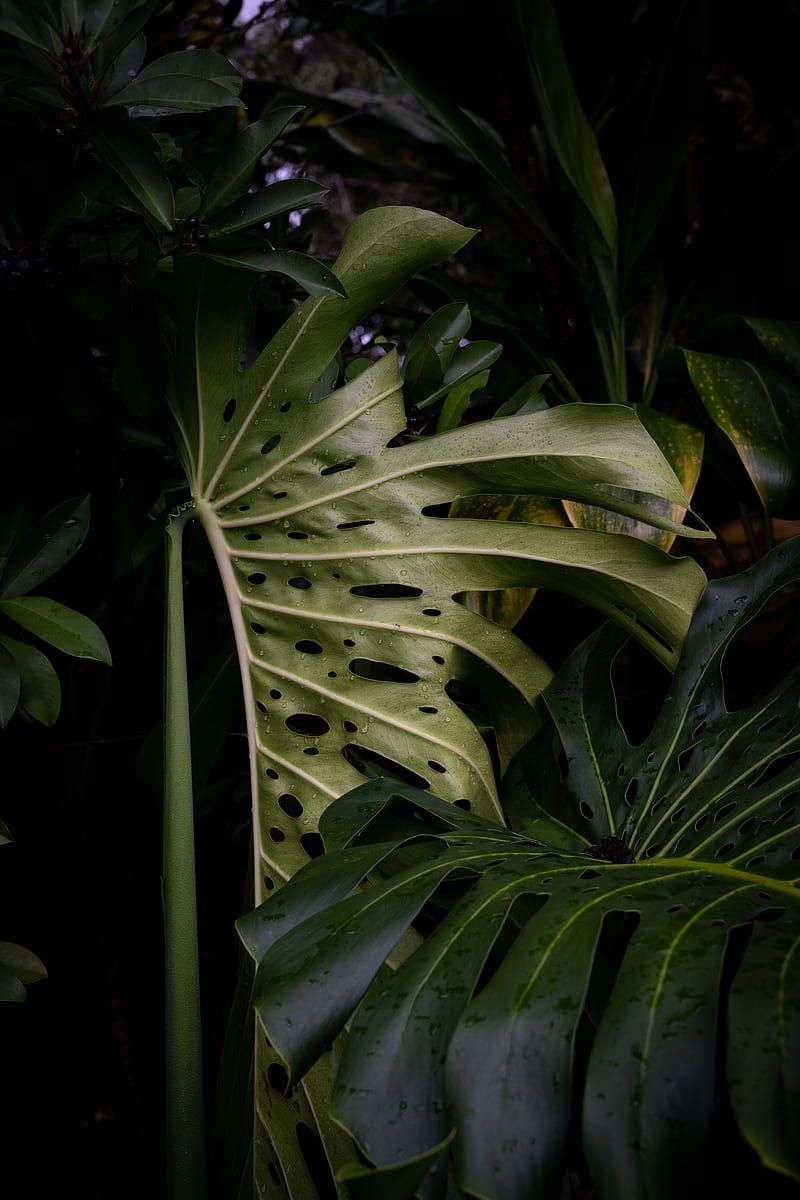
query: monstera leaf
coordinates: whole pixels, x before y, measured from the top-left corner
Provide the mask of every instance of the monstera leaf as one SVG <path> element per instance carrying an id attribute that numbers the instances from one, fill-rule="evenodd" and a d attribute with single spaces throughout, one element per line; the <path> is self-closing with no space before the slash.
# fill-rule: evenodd
<path id="1" fill-rule="evenodd" d="M 458 249 L 470 234 L 446 219 L 414 210 L 389 208 L 369 213 L 353 224 L 335 271 L 348 296 L 312 298 L 303 303 L 247 371 L 237 356 L 247 276 L 191 265 L 174 407 L 197 512 L 212 544 L 231 608 L 245 681 L 264 864 L 284 879 L 313 855 L 317 820 L 329 802 L 361 781 L 363 760 L 410 768 L 421 786 L 434 783 L 446 799 L 470 798 L 478 812 L 499 814 L 489 751 L 450 695 L 454 678 L 485 685 L 500 731 L 510 691 L 531 703 L 550 679 L 549 668 L 514 639 L 453 601 L 462 591 L 543 584 L 577 595 L 620 621 L 667 663 L 673 663 L 704 579 L 696 566 L 630 539 L 535 525 L 440 518 L 456 496 L 512 491 L 588 501 L 674 529 L 674 522 L 630 496 L 634 492 L 688 503 L 677 480 L 633 413 L 618 406 L 577 406 L 477 424 L 396 445 L 405 423 L 397 361 L 392 352 L 318 403 L 309 394 L 352 325 L 412 273 Z M 518 715 L 501 735 L 507 748 L 520 736 Z"/>
<path id="2" fill-rule="evenodd" d="M 210 540 L 230 607 L 242 675 L 249 736 L 256 866 L 256 902 L 321 851 L 318 823 L 330 802 L 370 776 L 391 774 L 497 820 L 500 816 L 492 753 L 502 769 L 528 735 L 534 703 L 552 675 L 548 667 L 513 636 L 455 602 L 466 591 L 544 585 L 578 596 L 614 618 L 668 664 L 674 662 L 704 580 L 699 568 L 634 539 L 520 523 L 447 519 L 456 496 L 519 492 L 590 502 L 674 530 L 675 522 L 656 511 L 657 497 L 687 507 L 688 499 L 662 456 L 630 409 L 578 405 L 459 428 L 431 438 L 412 438 L 405 430 L 401 377 L 392 351 L 331 393 L 317 386 L 350 330 L 413 274 L 454 253 L 472 233 L 432 213 L 389 207 L 356 220 L 333 270 L 345 293 L 307 299 L 248 367 L 242 342 L 249 276 L 188 257 L 176 265 L 183 298 L 172 404 L 195 511 Z M 257 1159 L 261 1159 L 264 1126 L 281 1157 L 267 1162 L 305 1200 L 316 1193 L 298 1128 L 347 1144 L 312 1096 L 303 1112 L 258 1087 Z M 463 708 L 478 704 L 494 741 L 491 749 Z M 263 1079 L 270 1051 L 261 1045 L 257 1078 Z M 256 1168 L 260 1188 L 272 1188 L 264 1163 Z"/>
<path id="3" fill-rule="evenodd" d="M 617 719 L 610 669 L 623 638 L 609 625 L 580 646 L 544 695 L 567 761 L 562 768 L 554 756 L 552 730 L 544 730 L 512 767 L 511 803 L 524 832 L 509 831 L 390 779 L 366 783 L 328 809 L 320 826 L 329 852 L 239 924 L 257 965 L 256 1002 L 263 1030 L 284 1059 L 287 1084 L 295 1083 L 352 1018 L 331 1102 L 333 1115 L 381 1170 L 355 1165 L 342 1173 L 358 1182 L 357 1196 L 381 1196 L 394 1179 L 400 1196 L 444 1196 L 443 1145 L 451 1135 L 455 1175 L 466 1193 L 495 1200 L 559 1197 L 571 1124 L 582 1123 L 583 1147 L 599 1200 L 701 1194 L 715 1089 L 715 1057 L 725 1054 L 729 1097 L 741 1131 L 769 1167 L 800 1178 L 796 1132 L 800 1118 L 800 840 L 796 670 L 750 709 L 727 710 L 720 664 L 730 643 L 774 591 L 800 578 L 800 540 L 781 547 L 748 572 L 710 586 L 699 606 L 663 707 L 643 743 L 632 746 Z M 424 908 L 429 937 L 392 975 L 372 983 L 385 958 Z"/>

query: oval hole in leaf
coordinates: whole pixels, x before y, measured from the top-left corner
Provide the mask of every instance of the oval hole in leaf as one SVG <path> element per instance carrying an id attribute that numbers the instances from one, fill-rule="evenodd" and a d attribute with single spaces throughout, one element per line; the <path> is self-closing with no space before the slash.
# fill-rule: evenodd
<path id="1" fill-rule="evenodd" d="M 299 800 L 293 794 L 283 794 L 278 799 L 279 806 L 286 815 L 292 818 L 297 818 L 301 816 L 303 812 L 303 808 Z"/>
<path id="2" fill-rule="evenodd" d="M 272 1063 L 267 1069 L 266 1074 L 267 1082 L 270 1087 L 281 1095 L 285 1095 L 288 1087 L 289 1079 L 288 1073 L 285 1067 L 279 1063 Z"/>
<path id="3" fill-rule="evenodd" d="M 330 727 L 327 721 L 322 717 L 316 714 L 296 713 L 285 718 L 285 725 L 292 732 L 303 736 L 316 737 L 322 736 L 329 731 Z"/>
<path id="4" fill-rule="evenodd" d="M 304 639 L 295 643 L 295 649 L 302 653 L 311 654 L 318 654 L 322 653 L 322 646 L 317 642 L 312 640 Z"/>
<path id="5" fill-rule="evenodd" d="M 307 832 L 300 837 L 301 844 L 306 853 L 312 859 L 318 857 L 324 853 L 324 845 L 321 836 L 315 832 Z"/>
<path id="6" fill-rule="evenodd" d="M 310 1126 L 300 1120 L 296 1127 L 296 1138 L 307 1169 L 320 1200 L 337 1200 L 338 1194 L 321 1138 Z"/>
<path id="7" fill-rule="evenodd" d="M 237 402 L 235 398 L 228 399 L 228 401 L 223 412 L 223 420 L 226 424 L 230 422 L 235 414 L 237 405 Z"/>
<path id="8" fill-rule="evenodd" d="M 403 765 L 385 757 L 376 751 L 364 748 L 354 744 L 349 744 L 342 748 L 342 754 L 349 763 L 364 776 L 368 778 L 388 777 L 397 779 L 421 790 L 427 790 L 430 786 L 430 782 Z"/>
<path id="9" fill-rule="evenodd" d="M 320 469 L 320 476 L 326 476 L 352 469 L 356 464 L 356 460 L 352 459 L 339 463 L 333 464 Z"/>
<path id="10" fill-rule="evenodd" d="M 273 434 L 265 441 L 261 447 L 260 453 L 263 455 L 267 454 L 277 447 L 281 440 L 281 434 Z"/>
<path id="11" fill-rule="evenodd" d="M 414 683 L 419 682 L 420 676 L 406 669 L 393 664 L 364 658 L 355 658 L 349 664 L 349 671 L 361 678 L 386 682 L 403 683 Z"/>
<path id="12" fill-rule="evenodd" d="M 413 598 L 422 595 L 422 589 L 408 585 L 392 583 L 376 584 L 360 585 L 350 588 L 350 595 L 382 599 L 399 598 Z"/>

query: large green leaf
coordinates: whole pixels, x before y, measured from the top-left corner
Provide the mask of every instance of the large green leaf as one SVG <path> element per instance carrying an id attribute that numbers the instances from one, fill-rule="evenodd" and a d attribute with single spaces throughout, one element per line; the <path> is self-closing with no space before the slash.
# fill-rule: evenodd
<path id="1" fill-rule="evenodd" d="M 583 1148 L 599 1200 L 633 1197 L 664 1200 L 700 1193 L 715 1095 L 717 1044 L 724 1030 L 731 1102 L 740 1128 L 766 1165 L 800 1179 L 797 1130 L 800 1119 L 800 838 L 796 668 L 762 699 L 734 712 L 726 707 L 721 667 L 727 648 L 773 592 L 800 578 L 800 539 L 778 548 L 747 573 L 712 584 L 698 607 L 668 694 L 647 738 L 633 746 L 618 720 L 611 668 L 624 637 L 609 625 L 580 645 L 544 696 L 566 758 L 563 766 L 554 755 L 553 730 L 542 730 L 512 768 L 508 797 L 520 832 L 512 832 L 392 780 L 368 782 L 330 806 L 320 825 L 329 853 L 239 924 L 258 966 L 255 996 L 261 1025 L 296 1081 L 350 1021 L 332 1100 L 333 1114 L 381 1171 L 373 1196 L 396 1169 L 433 1152 L 455 1125 L 454 1168 L 463 1192 L 493 1200 L 553 1200 L 561 1194 L 570 1129 L 582 1121 Z M 432 897 L 440 924 L 392 976 L 373 980 L 394 944 Z M 736 974 L 727 1002 L 721 989 L 723 961 Z M 733 930 L 747 932 L 734 959 L 725 954 Z M 445 1194 L 430 1173 L 420 1195 Z M 579 1023 L 585 1050 L 575 1050 Z"/>
<path id="2" fill-rule="evenodd" d="M 148 109 L 158 113 L 198 113 L 221 107 L 239 106 L 242 78 L 230 62 L 221 55 L 210 51 L 197 49 L 176 52 L 166 55 L 147 66 L 127 87 L 109 97 L 106 103 L 109 107 L 119 106 Z"/>
<path id="3" fill-rule="evenodd" d="M 243 367 L 242 329 L 250 278 L 193 255 L 176 264 L 183 295 L 172 405 L 195 510 L 209 538 L 230 605 L 243 681 L 251 756 L 257 901 L 319 852 L 319 820 L 330 802 L 369 775 L 399 773 L 489 815 L 500 815 L 492 759 L 483 738 L 450 692 L 463 683 L 483 695 L 503 762 L 526 737 L 525 707 L 535 702 L 552 673 L 523 643 L 455 602 L 462 591 L 545 584 L 580 596 L 630 629 L 664 660 L 673 663 L 704 580 L 697 566 L 639 542 L 581 531 L 439 517 L 456 497 L 513 491 L 589 500 L 646 520 L 653 503 L 629 498 L 634 493 L 688 503 L 679 483 L 632 411 L 615 406 L 575 406 L 473 425 L 430 438 L 405 438 L 402 381 L 393 351 L 322 399 L 314 388 L 351 330 L 412 275 L 455 252 L 472 234 L 451 221 L 415 209 L 389 208 L 365 214 L 352 225 L 333 273 L 346 295 L 306 299 L 248 368 Z M 304 1116 L 271 1089 L 257 1089 L 256 1174 L 265 1187 L 270 1162 L 296 1197 L 311 1198 L 313 1182 L 294 1135 L 298 1120 L 347 1145 L 324 1112 L 326 1064 L 322 1076 L 298 1097 Z M 261 1081 L 275 1055 L 262 1040 L 257 1045 L 257 1078 Z"/>
<path id="4" fill-rule="evenodd" d="M 744 360 L 691 351 L 684 352 L 691 379 L 710 417 L 732 442 L 764 506 L 769 513 L 795 516 L 800 498 L 800 384 L 767 367 Z M 761 324 L 761 331 L 756 325 L 756 331 L 768 347 L 774 344 Z"/>
<path id="5" fill-rule="evenodd" d="M 239 651 L 247 677 L 252 738 L 261 756 L 254 781 L 263 806 L 259 836 L 265 863 L 284 878 L 305 861 L 319 816 L 330 799 L 357 784 L 362 756 L 408 765 L 453 800 L 470 795 L 486 814 L 496 811 L 495 788 L 486 747 L 446 691 L 452 678 L 472 675 L 471 659 L 532 702 L 550 674 L 533 654 L 453 601 L 457 592 L 545 584 L 580 596 L 621 622 L 667 662 L 673 662 L 704 579 L 697 567 L 632 540 L 533 525 L 443 519 L 424 511 L 464 496 L 503 491 L 589 500 L 646 520 L 654 506 L 628 498 L 634 492 L 687 503 L 678 482 L 631 410 L 613 406 L 574 406 L 474 425 L 400 445 L 391 444 L 404 427 L 400 377 L 393 352 L 317 404 L 308 395 L 350 328 L 414 271 L 453 252 L 470 234 L 451 222 L 416 210 L 386 209 L 367 214 L 353 225 L 335 270 L 349 296 L 306 300 L 246 372 L 237 366 L 241 303 L 248 278 L 191 263 L 174 405 L 198 515 L 211 539 L 236 622 Z M 287 792 L 302 815 L 284 813 L 275 803 Z M 653 520 L 672 530 L 679 527 L 654 511 Z"/>
<path id="6" fill-rule="evenodd" d="M 687 495 L 691 498 L 698 482 L 703 458 L 704 436 L 702 431 L 647 406 L 633 406 L 640 419 L 659 447 L 680 481 Z M 564 506 L 571 522 L 578 527 L 605 532 L 623 533 L 650 541 L 666 550 L 670 549 L 675 539 L 675 533 L 595 507 L 567 502 Z M 663 514 L 678 522 L 686 516 L 685 508 L 667 501 L 656 501 Z"/>

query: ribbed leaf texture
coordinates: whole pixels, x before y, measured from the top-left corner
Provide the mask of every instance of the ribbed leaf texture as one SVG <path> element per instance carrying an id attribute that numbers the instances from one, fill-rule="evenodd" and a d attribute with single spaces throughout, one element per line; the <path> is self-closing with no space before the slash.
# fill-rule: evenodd
<path id="1" fill-rule="evenodd" d="M 797 668 L 790 670 L 768 695 L 746 708 L 728 711 L 721 666 L 731 642 L 774 592 L 800 579 L 800 539 L 794 539 L 741 575 L 710 585 L 698 609 L 664 704 L 643 743 L 632 746 L 618 720 L 610 669 L 623 639 L 608 625 L 579 647 L 544 694 L 567 765 L 554 756 L 553 728 L 543 730 L 510 768 L 508 798 L 522 832 L 512 832 L 387 779 L 365 784 L 327 810 L 321 828 L 329 852 L 240 924 L 258 968 L 255 995 L 262 1025 L 296 1081 L 352 1018 L 333 1095 L 333 1114 L 381 1171 L 357 1168 L 360 1197 L 384 1196 L 395 1167 L 405 1196 L 443 1197 L 446 1159 L 441 1142 L 454 1130 L 453 1165 L 463 1192 L 493 1200 L 556 1200 L 563 1184 L 569 1130 L 579 1128 L 598 1200 L 662 1200 L 707 1195 L 715 1175 L 707 1152 L 718 1074 L 726 1075 L 730 1102 L 741 1132 L 768 1167 L 800 1179 L 800 854 Z M 423 910 L 434 931 L 390 978 L 372 980 L 397 941 Z M 585 1079 L 575 1077 L 576 1058 L 585 1065 Z"/>
<path id="2" fill-rule="evenodd" d="M 455 497 L 520 492 L 592 503 L 671 530 L 683 528 L 659 513 L 656 497 L 686 508 L 689 498 L 631 409 L 613 406 L 576 406 L 469 426 L 426 439 L 403 435 L 406 424 L 396 355 L 391 352 L 339 389 L 319 399 L 318 382 L 351 329 L 415 273 L 453 254 L 472 233 L 439 216 L 412 209 L 386 208 L 354 221 L 334 270 L 348 295 L 306 299 L 250 366 L 244 367 L 243 328 L 251 277 L 207 263 L 184 261 L 173 408 L 197 514 L 211 542 L 230 606 L 244 686 L 252 778 L 257 901 L 320 852 L 319 821 L 330 802 L 371 775 L 394 774 L 498 820 L 500 812 L 490 749 L 460 704 L 479 695 L 494 733 L 501 770 L 529 733 L 534 703 L 552 675 L 547 666 L 511 634 L 466 609 L 453 598 L 466 591 L 542 585 L 579 597 L 617 620 L 667 663 L 673 665 L 705 578 L 695 564 L 635 539 L 565 528 L 446 518 Z M 293 1139 L 292 1195 L 309 1200 L 312 1183 Z M 259 1093 L 260 1112 L 282 1141 L 278 1115 L 266 1113 L 267 1093 Z M 279 1187 L 256 1168 L 260 1188 Z M 281 1110 L 294 1130 L 298 1113 L 288 1107 Z"/>

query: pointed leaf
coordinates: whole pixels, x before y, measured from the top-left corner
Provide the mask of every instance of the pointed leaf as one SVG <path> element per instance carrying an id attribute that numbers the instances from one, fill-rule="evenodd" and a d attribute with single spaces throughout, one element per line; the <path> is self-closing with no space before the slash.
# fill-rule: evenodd
<path id="1" fill-rule="evenodd" d="M 153 153 L 137 138 L 116 130 L 105 131 L 98 123 L 92 127 L 92 136 L 108 165 L 121 179 L 133 196 L 161 227 L 171 231 L 174 225 L 174 199 L 170 182 Z"/>
<path id="2" fill-rule="evenodd" d="M 270 220 L 279 215 L 319 203 L 329 188 L 304 179 L 290 179 L 275 183 L 263 191 L 243 197 L 217 218 L 209 228 L 209 236 L 213 238 L 225 234 L 233 233 Z"/>
<path id="3" fill-rule="evenodd" d="M 613 253 L 617 243 L 617 218 L 614 198 L 595 135 L 581 107 L 564 50 L 553 0 L 517 0 L 520 18 L 520 31 L 543 126 L 553 152 L 599 230 L 608 249 Z"/>
<path id="4" fill-rule="evenodd" d="M 20 694 L 20 678 L 16 663 L 13 657 L 5 646 L 0 643 L 0 728 L 5 728 L 16 710 Z"/>
<path id="5" fill-rule="evenodd" d="M 797 516 L 800 499 L 800 386 L 771 369 L 742 360 L 684 350 L 690 377 L 710 417 L 732 442 L 767 512 L 791 516 Z"/>
<path id="6" fill-rule="evenodd" d="M 212 174 L 205 192 L 201 213 L 207 221 L 243 195 L 250 185 L 255 168 L 268 148 L 283 131 L 293 117 L 303 110 L 303 106 L 286 106 L 274 110 L 264 115 L 241 132 L 234 141 L 226 156 Z"/>
<path id="7" fill-rule="evenodd" d="M 428 343 L 434 350 L 440 362 L 442 373 L 449 366 L 461 340 L 466 337 L 472 322 L 468 304 L 457 302 L 442 307 L 432 314 L 417 330 L 409 342 L 406 354 L 406 369 L 417 353 Z"/>
<path id="8" fill-rule="evenodd" d="M 42 583 L 69 561 L 81 546 L 88 531 L 90 514 L 89 496 L 83 496 L 58 506 L 32 528 L 14 550 L 4 571 L 0 588 L 0 597 L 13 597 L 21 595 Z"/>
<path id="9" fill-rule="evenodd" d="M 61 700 L 61 689 L 58 677 L 48 658 L 36 648 L 3 635 L 0 639 L 0 643 L 10 653 L 16 665 L 20 681 L 20 706 L 26 713 L 46 726 L 54 724 L 60 712 Z"/>
<path id="10" fill-rule="evenodd" d="M 755 318 L 743 318 L 776 365 L 787 374 L 796 379 L 800 379 L 800 322 L 774 321 Z"/>
<path id="11" fill-rule="evenodd" d="M 703 458 L 704 436 L 702 431 L 645 405 L 632 405 L 633 409 L 664 455 L 680 481 L 688 497 L 692 497 L 698 482 Z M 595 507 L 566 502 L 564 507 L 571 523 L 577 527 L 599 531 L 620 533 L 644 539 L 669 550 L 674 542 L 676 533 L 654 528 L 650 525 L 611 513 Z M 656 501 L 655 504 L 665 516 L 676 522 L 682 521 L 686 515 L 686 507 L 665 501 Z"/>
<path id="12" fill-rule="evenodd" d="M 21 598 L 0 600 L 0 612 L 33 634 L 69 655 L 91 659 L 111 665 L 110 652 L 104 635 L 94 622 L 87 617 L 64 605 L 44 597 L 26 596 Z"/>
<path id="13" fill-rule="evenodd" d="M 454 140 L 479 163 L 498 185 L 505 190 L 534 221 L 542 233 L 556 246 L 560 248 L 558 240 L 547 218 L 509 167 L 500 147 L 499 140 L 495 140 L 466 112 L 431 81 L 385 46 L 378 43 L 378 48 L 394 72 Z"/>
<path id="14" fill-rule="evenodd" d="M 333 272 L 317 259 L 297 251 L 281 250 L 265 251 L 253 249 L 231 250 L 209 248 L 201 253 L 203 257 L 230 267 L 237 267 L 263 274 L 278 274 L 291 280 L 313 297 L 337 296 L 345 297 L 344 287 Z"/>
<path id="15" fill-rule="evenodd" d="M 240 107 L 239 93 L 243 80 L 230 62 L 221 55 L 208 50 L 186 50 L 166 55 L 146 67 L 128 86 L 107 99 L 105 106 L 151 109 L 157 112 L 195 113 L 228 106 Z"/>
<path id="16" fill-rule="evenodd" d="M 261 920 L 274 908 L 288 930 L 259 960 L 259 1012 L 279 1052 L 301 1073 L 327 1038 L 350 1022 L 334 1092 L 334 1109 L 372 1163 L 396 1170 L 429 1152 L 438 1131 L 456 1125 L 453 1155 L 459 1184 L 467 1194 L 494 1200 L 555 1200 L 560 1195 L 571 1131 L 582 1120 L 582 1142 L 598 1195 L 671 1200 L 707 1170 L 718 1038 L 725 1036 L 733 1108 L 744 1133 L 768 1166 L 800 1179 L 795 1129 L 800 1118 L 800 1010 L 796 1001 L 800 936 L 797 667 L 750 707 L 728 711 L 720 667 L 727 648 L 773 593 L 800 579 L 800 540 L 795 538 L 740 575 L 714 582 L 697 608 L 675 676 L 649 734 L 634 746 L 619 723 L 611 669 L 623 639 L 607 626 L 574 651 L 544 696 L 566 759 L 559 762 L 551 728 L 542 732 L 518 758 L 531 807 L 572 832 L 582 855 L 469 816 L 469 825 L 444 822 L 440 800 L 388 779 L 364 785 L 328 808 L 322 829 L 340 820 L 362 854 L 380 845 L 384 872 L 350 896 L 291 927 L 293 913 L 314 905 L 314 873 L 301 872 L 288 897 L 265 902 Z M 378 960 L 427 893 L 444 918 L 392 976 L 378 976 Z M 605 932 L 612 932 L 618 964 L 604 985 L 609 996 L 590 1024 L 583 1016 Z M 579 1025 L 590 1049 L 580 1114 L 574 1108 L 573 1062 Z M 331 848 L 323 881 L 329 895 L 338 869 L 352 888 L 354 860 Z M 750 935 L 742 959 L 725 958 L 731 932 L 744 926 Z M 723 961 L 733 973 L 729 1021 L 721 1023 Z M 483 968 L 490 947 L 495 955 L 488 983 Z M 387 852 L 386 832 L 394 827 L 394 853 Z M 458 879 L 458 903 L 444 884 Z"/>
<path id="17" fill-rule="evenodd" d="M 475 341 L 464 347 L 457 350 L 444 373 L 441 385 L 419 402 L 418 407 L 423 408 L 430 406 L 443 396 L 455 385 L 485 370 L 498 359 L 502 351 L 502 346 L 494 342 L 482 341 Z"/>

